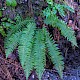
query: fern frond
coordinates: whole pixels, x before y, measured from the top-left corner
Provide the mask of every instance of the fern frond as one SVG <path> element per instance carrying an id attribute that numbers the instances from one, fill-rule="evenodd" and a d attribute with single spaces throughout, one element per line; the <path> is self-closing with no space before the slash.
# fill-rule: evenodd
<path id="1" fill-rule="evenodd" d="M 35 68 L 39 78 L 39 80 L 41 80 L 42 75 L 44 70 L 44 68 L 46 64 L 46 60 L 44 59 L 46 59 L 45 54 L 45 45 L 43 31 L 42 30 L 38 30 L 36 33 L 35 37 L 34 46 L 34 50 L 35 54 L 34 52 L 35 60 L 35 65 L 34 63 L 35 67 Z"/>
<path id="2" fill-rule="evenodd" d="M 13 50 L 17 47 L 20 36 L 21 33 L 19 32 L 15 32 L 17 33 L 10 35 L 11 34 L 7 34 L 7 37 L 5 39 L 4 44 L 6 55 L 7 58 L 9 54 L 13 52 Z"/>
<path id="3" fill-rule="evenodd" d="M 65 14 L 64 6 L 59 4 L 55 4 L 56 11 L 57 9 L 59 13 L 62 17 L 66 15 Z"/>
<path id="4" fill-rule="evenodd" d="M 65 16 L 65 10 L 68 10 L 74 13 L 74 10 L 72 8 L 65 4 L 65 5 L 60 4 L 56 4 L 56 2 L 54 6 L 59 13 L 62 17 Z M 54 11 L 53 10 L 53 12 L 54 12 Z"/>
<path id="5" fill-rule="evenodd" d="M 66 5 L 62 5 L 64 8 L 74 13 L 75 12 L 74 9 L 73 10 L 70 6 Z"/>
<path id="6" fill-rule="evenodd" d="M 13 34 L 17 32 L 18 31 L 20 31 L 27 26 L 25 25 L 28 25 L 28 23 L 34 23 L 34 20 L 31 18 L 29 18 L 23 19 L 19 17 L 18 19 L 20 20 L 16 20 L 15 24 L 13 24 L 9 22 L 2 22 L 2 24 L 4 27 L 5 28 L 8 30 L 9 29 L 10 34 Z"/>
<path id="7" fill-rule="evenodd" d="M 74 36 L 74 32 L 71 28 L 67 28 L 69 27 L 61 20 L 59 20 L 57 14 L 56 16 L 57 10 L 62 17 L 66 15 L 65 14 L 64 9 L 67 9 L 71 11 L 72 12 L 73 12 L 75 11 L 66 5 L 63 5 L 54 3 L 54 5 L 49 4 L 51 5 L 52 6 L 48 6 L 43 12 L 43 13 L 46 18 L 44 21 L 44 23 L 51 25 L 52 27 L 56 27 L 61 30 L 62 35 L 68 39 L 72 44 L 73 45 L 77 46 L 76 39 L 75 34 Z M 51 3 L 53 1 L 49 0 L 47 0 Z M 47 12 L 49 14 L 46 14 L 46 10 Z M 48 2 L 46 3 L 50 4 Z"/>
<path id="8" fill-rule="evenodd" d="M 75 35 L 73 30 L 66 25 L 61 19 L 60 21 L 56 15 L 51 15 L 49 16 L 43 21 L 47 24 L 52 25 L 52 27 L 56 27 L 60 30 L 62 35 L 68 39 L 73 45 L 77 46 L 76 39 Z"/>
<path id="9" fill-rule="evenodd" d="M 73 45 L 77 46 L 76 38 L 73 30 L 69 27 L 61 20 L 56 19 L 55 26 L 56 27 L 61 30 L 61 34 L 69 40 Z M 53 23 L 53 25 L 54 25 L 54 24 Z"/>
<path id="10" fill-rule="evenodd" d="M 2 26 L 0 26 L 0 35 L 1 33 L 4 38 L 6 35 L 6 34 Z"/>
<path id="11" fill-rule="evenodd" d="M 49 54 L 52 61 L 56 70 L 57 70 L 61 78 L 63 78 L 63 75 L 64 63 L 62 60 L 63 60 L 63 57 L 59 54 L 61 54 L 59 51 L 57 44 L 55 44 L 54 40 L 52 40 L 50 36 L 49 35 L 49 34 L 45 28 L 44 28 L 46 39 L 46 43 L 49 53 L 47 54 Z"/>
<path id="12" fill-rule="evenodd" d="M 33 62 L 31 58 L 32 58 L 32 54 L 31 50 L 32 52 L 31 48 L 32 50 L 32 45 L 34 33 L 36 27 L 35 23 L 28 23 L 27 28 L 24 28 L 24 30 L 22 32 L 19 43 L 18 49 L 20 61 L 23 68 L 25 72 L 26 76 L 26 78 L 28 78 L 30 73 L 30 69 L 31 71 L 33 67 L 32 61 Z"/>

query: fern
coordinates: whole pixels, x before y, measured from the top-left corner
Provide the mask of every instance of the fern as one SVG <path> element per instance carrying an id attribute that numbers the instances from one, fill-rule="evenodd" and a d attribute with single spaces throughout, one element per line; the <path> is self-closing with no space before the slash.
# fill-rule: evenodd
<path id="1" fill-rule="evenodd" d="M 7 58 L 9 54 L 13 52 L 13 51 L 16 47 L 18 48 L 18 52 L 20 61 L 25 73 L 26 77 L 27 80 L 30 74 L 31 70 L 35 69 L 38 75 L 39 79 L 40 80 L 41 80 L 41 77 L 44 71 L 46 63 L 46 47 L 48 50 L 48 55 L 49 55 L 51 60 L 53 63 L 55 68 L 58 72 L 61 78 L 63 78 L 63 71 L 64 67 L 63 56 L 62 58 L 61 53 L 58 48 L 57 44 L 55 44 L 54 40 L 53 40 L 51 35 L 49 33 L 46 28 L 42 28 L 42 29 L 37 28 L 34 20 L 30 18 L 28 18 L 24 19 L 18 16 L 14 19 L 16 20 L 15 22 L 9 21 L 6 23 L 2 23 L 3 27 L 4 25 L 7 31 L 7 35 L 4 42 L 5 42 L 5 48 L 6 56 Z M 61 16 L 65 16 L 65 13 L 64 8 L 68 9 L 68 10 L 70 9 L 71 11 L 71 9 L 65 6 L 61 5 L 60 5 L 53 3 L 53 0 L 46 0 L 48 4 L 48 7 L 44 10 L 43 11 L 44 17 L 45 15 L 44 24 L 51 25 L 52 27 L 56 27 L 60 30 L 62 35 L 66 37 L 71 43 L 72 41 L 72 44 L 77 46 L 76 39 L 74 33 L 74 31 L 70 28 L 68 28 L 66 24 L 61 20 L 59 20 L 59 19 L 56 14 L 57 14 L 57 10 Z"/>
<path id="2" fill-rule="evenodd" d="M 35 60 L 35 64 L 34 65 L 36 70 L 39 77 L 39 80 L 41 80 L 41 77 L 43 73 L 45 65 L 46 65 L 46 61 L 45 58 L 46 60 L 45 51 L 45 45 L 44 36 L 42 30 L 38 30 L 36 33 L 35 37 L 34 46 L 34 50 L 35 54 L 34 52 Z"/>
<path id="3" fill-rule="evenodd" d="M 18 50 L 21 63 L 22 67 L 23 67 L 26 74 L 26 77 L 27 79 L 30 73 L 30 69 L 31 71 L 33 67 L 31 59 L 32 55 L 31 51 L 33 38 L 35 28 L 35 24 L 34 23 L 30 23 L 27 25 L 27 29 L 26 27 L 22 32 L 21 37 L 19 43 Z"/>
<path id="4" fill-rule="evenodd" d="M 72 41 L 72 45 L 73 45 L 77 46 L 76 39 L 74 32 L 71 28 L 66 25 L 63 21 L 57 20 L 55 21 L 58 21 L 58 25 L 56 22 L 57 29 L 58 27 L 61 31 L 62 35 L 66 37 L 71 43 Z M 53 23 L 53 25 L 54 25 L 54 24 Z"/>
<path id="5" fill-rule="evenodd" d="M 45 23 L 48 24 L 52 25 L 52 27 L 56 27 L 60 30 L 62 35 L 68 39 L 73 45 L 77 46 L 76 39 L 74 32 L 71 28 L 66 25 L 63 21 L 58 19 L 56 16 L 53 15 L 49 16 L 49 17 L 45 19 Z"/>
<path id="6" fill-rule="evenodd" d="M 49 50 L 49 52 L 51 56 L 52 61 L 55 59 L 55 57 L 57 58 L 58 57 L 59 59 L 60 60 L 60 58 L 58 56 L 60 55 L 57 55 L 56 57 L 55 55 L 51 55 L 50 49 L 52 49 L 53 50 L 53 52 L 57 52 L 59 54 L 59 53 L 55 45 L 55 47 L 53 46 L 54 44 L 52 46 L 50 46 L 50 44 L 48 44 L 47 40 L 49 41 L 50 38 L 48 39 L 47 37 L 48 37 L 49 35 L 48 35 L 50 33 L 46 34 L 45 32 L 47 32 L 46 29 L 36 29 L 36 26 L 33 20 L 33 22 L 30 22 L 25 25 L 25 27 L 20 30 L 16 32 L 16 30 L 15 31 L 11 30 L 12 28 L 10 29 L 10 31 L 8 31 L 7 37 L 5 38 L 5 48 L 6 50 L 5 51 L 6 51 L 6 57 L 8 57 L 8 56 L 10 53 L 13 52 L 14 49 L 17 47 L 18 47 L 18 52 L 19 52 L 19 59 L 20 59 L 21 64 L 23 68 L 26 76 L 26 79 L 29 77 L 30 73 L 31 70 L 36 69 L 36 72 L 37 72 L 39 79 L 39 80 L 41 80 L 41 77 L 44 71 L 44 69 L 46 64 L 46 53 L 45 53 L 46 51 L 45 50 L 46 47 L 48 47 Z M 59 72 L 59 70 L 58 70 L 58 66 L 60 66 L 57 61 L 53 63 L 56 63 L 56 66 L 55 67 L 56 67 L 56 69 L 57 69 L 60 75 L 62 74 Z M 11 34 L 9 34 L 10 33 L 10 31 L 13 31 Z M 53 56 L 55 56 L 53 60 Z M 59 64 L 64 65 L 62 63 Z M 45 36 L 45 33 L 47 36 Z M 54 48 L 56 48 L 56 49 L 54 50 Z M 15 29 L 17 29 L 16 27 Z M 51 47 L 54 47 L 54 48 Z M 46 46 L 46 45 L 48 45 Z M 62 57 L 60 56 L 60 57 Z M 63 69 L 61 68 L 61 69 Z M 24 24 L 23 25 L 24 25 Z M 15 25 L 14 25 L 15 26 Z M 15 33 L 14 32 L 15 32 Z M 47 44 L 46 44 L 47 43 Z M 63 59 L 63 58 L 62 58 Z M 61 61 L 60 61 L 61 62 Z"/>
<path id="7" fill-rule="evenodd" d="M 31 59 L 30 54 L 31 56 L 30 51 L 32 50 L 30 50 L 32 46 L 31 47 L 32 43 L 32 40 L 35 28 L 35 24 L 36 23 L 32 22 L 33 23 L 29 22 L 34 20 L 30 20 L 30 18 L 29 18 L 27 19 L 26 19 L 20 23 L 19 24 L 17 20 L 17 24 L 15 25 L 10 24 L 13 26 L 11 26 L 6 25 L 6 28 L 8 26 L 9 29 L 7 33 L 7 37 L 5 39 L 5 48 L 6 56 L 7 58 L 9 54 L 13 52 L 13 51 L 18 45 L 18 50 L 21 63 L 21 64 L 24 69 L 26 73 L 27 71 L 26 75 L 27 73 L 26 78 L 28 78 L 30 71 L 32 68 L 30 63 L 30 65 L 26 65 L 29 64 Z M 21 29 L 21 28 L 22 28 L 22 32 Z M 20 26 L 20 30 L 19 28 Z M 25 28 L 23 28 L 21 27 L 23 27 Z"/>
<path id="8" fill-rule="evenodd" d="M 56 15 L 57 11 L 58 10 L 61 16 L 64 16 L 63 8 L 58 9 L 60 8 L 58 7 L 62 5 L 57 6 L 58 5 L 57 3 L 56 8 L 55 9 L 55 5 L 50 7 L 48 6 L 43 12 L 44 16 L 46 16 L 46 20 L 45 18 L 44 23 L 48 25 L 48 24 L 52 26 L 53 27 L 57 27 L 60 31 L 61 29 L 61 34 L 69 40 L 73 45 L 77 46 L 76 39 L 75 34 L 74 36 L 74 31 L 70 28 L 61 20 L 60 21 Z M 49 14 L 46 14 L 46 10 L 48 13 Z M 52 7 L 53 7 L 53 8 L 52 9 Z M 68 35 L 69 34 L 71 35 Z"/>
<path id="9" fill-rule="evenodd" d="M 52 41 L 52 39 L 47 31 L 47 30 L 44 29 L 45 33 L 46 41 L 46 45 L 48 49 L 49 53 L 47 54 L 49 54 L 51 59 L 54 64 L 55 68 L 58 72 L 61 78 L 63 78 L 63 74 L 62 76 L 64 67 L 63 57 L 62 57 L 60 52 L 59 51 L 57 43 L 56 45 L 53 39 Z"/>
<path id="10" fill-rule="evenodd" d="M 17 46 L 19 41 L 20 36 L 20 32 L 16 32 L 16 33 L 11 35 L 7 35 L 7 38 L 6 36 L 4 43 L 5 41 L 4 45 L 5 43 L 5 48 L 6 56 L 7 58 L 9 54 L 13 52 L 14 48 L 15 50 Z"/>
<path id="11" fill-rule="evenodd" d="M 9 31 L 6 31 L 11 33 L 9 34 L 14 34 L 15 32 L 20 31 L 24 28 L 26 27 L 26 26 L 29 22 L 33 23 L 34 20 L 33 19 L 28 17 L 25 19 L 24 19 L 18 15 L 17 15 L 15 19 L 17 21 L 15 22 L 9 19 L 8 18 L 6 23 L 4 20 L 4 23 L 3 21 L 1 25 L 5 27 L 3 28 L 5 28 Z M 35 22 L 34 21 L 34 23 L 35 23 Z"/>
<path id="12" fill-rule="evenodd" d="M 55 10 L 58 10 L 59 13 L 62 17 L 65 16 L 64 6 L 63 6 L 59 4 L 55 4 L 55 6 L 53 6 L 57 9 Z"/>
<path id="13" fill-rule="evenodd" d="M 1 33 L 4 38 L 6 35 L 6 34 L 2 26 L 0 26 L 0 35 Z"/>

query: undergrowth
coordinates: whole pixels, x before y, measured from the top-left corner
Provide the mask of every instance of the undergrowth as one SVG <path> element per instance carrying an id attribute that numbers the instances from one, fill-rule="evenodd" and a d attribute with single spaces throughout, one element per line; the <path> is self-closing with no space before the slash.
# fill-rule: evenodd
<path id="1" fill-rule="evenodd" d="M 37 28 L 36 25 L 35 20 L 31 18 L 27 17 L 29 18 L 24 19 L 19 16 L 18 15 L 15 19 L 15 23 L 14 21 L 2 22 L 0 29 L 0 34 L 1 32 L 3 36 L 5 36 L 4 44 L 5 46 L 6 57 L 7 59 L 8 55 L 12 53 L 14 49 L 18 48 L 18 52 L 20 61 L 25 73 L 26 77 L 27 80 L 31 72 L 31 70 L 35 69 L 37 73 L 39 80 L 41 80 L 41 77 L 45 69 L 46 63 L 46 50 L 48 50 L 48 53 L 49 57 L 53 63 L 55 68 L 59 74 L 62 79 L 63 77 L 63 73 L 64 65 L 63 58 L 59 49 L 58 50 L 58 46 L 59 45 L 55 44 L 55 42 L 49 32 L 47 31 L 46 26 L 42 26 L 42 28 Z M 76 39 L 74 33 L 74 31 L 66 25 L 64 21 L 60 20 L 57 15 L 57 11 L 61 17 L 65 16 L 65 10 L 67 9 L 73 12 L 73 10 L 69 7 L 68 6 L 54 3 L 53 0 L 46 0 L 48 4 L 48 7 L 41 12 L 43 12 L 43 16 L 41 17 L 44 17 L 44 24 L 52 26 L 53 28 L 56 27 L 60 30 L 61 34 L 62 35 L 69 40 L 72 44 L 73 45 L 77 46 Z M 2 29 L 6 28 L 6 34 L 5 31 Z"/>

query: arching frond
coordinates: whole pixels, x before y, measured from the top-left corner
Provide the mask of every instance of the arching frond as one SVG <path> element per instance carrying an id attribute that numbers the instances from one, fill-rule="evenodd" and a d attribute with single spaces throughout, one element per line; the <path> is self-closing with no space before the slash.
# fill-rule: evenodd
<path id="1" fill-rule="evenodd" d="M 61 30 L 61 34 L 69 40 L 73 45 L 77 46 L 76 38 L 73 30 L 69 27 L 61 20 L 57 20 L 59 19 L 55 20 L 58 21 L 54 23 L 56 23 L 55 26 L 59 29 Z M 53 23 L 53 25 L 54 25 L 54 24 Z"/>
<path id="2" fill-rule="evenodd" d="M 10 35 L 11 34 L 7 34 L 7 37 L 5 39 L 4 44 L 6 55 L 7 58 L 9 54 L 13 52 L 14 48 L 15 50 L 16 48 L 17 47 L 20 36 L 21 32 L 15 32 L 17 33 Z"/>
<path id="3" fill-rule="evenodd" d="M 49 16 L 43 21 L 47 24 L 52 25 L 52 27 L 56 27 L 60 30 L 62 35 L 68 39 L 73 45 L 77 46 L 76 39 L 75 35 L 73 30 L 66 25 L 61 19 L 60 21 L 56 15 L 51 15 Z"/>
<path id="4" fill-rule="evenodd" d="M 63 78 L 63 72 L 64 66 L 63 57 L 62 57 L 57 45 L 58 44 L 55 44 L 54 40 L 52 40 L 49 34 L 45 28 L 44 28 L 46 39 L 46 43 L 49 53 L 47 54 L 49 54 L 52 61 L 55 67 L 55 68 L 58 72 L 61 78 Z"/>
<path id="5" fill-rule="evenodd" d="M 44 23 L 51 25 L 52 27 L 56 27 L 60 30 L 62 35 L 68 39 L 73 45 L 77 46 L 76 39 L 75 34 L 74 36 L 74 31 L 70 28 L 61 20 L 60 21 L 57 15 L 57 10 L 62 17 L 66 15 L 65 14 L 64 9 L 68 9 L 69 11 L 73 12 L 75 11 L 66 5 L 63 5 L 54 3 L 54 4 L 55 5 L 49 4 L 54 2 L 51 0 L 46 0 L 49 2 L 47 2 L 50 6 L 47 7 L 43 12 L 43 13 L 46 18 L 44 21 Z"/>

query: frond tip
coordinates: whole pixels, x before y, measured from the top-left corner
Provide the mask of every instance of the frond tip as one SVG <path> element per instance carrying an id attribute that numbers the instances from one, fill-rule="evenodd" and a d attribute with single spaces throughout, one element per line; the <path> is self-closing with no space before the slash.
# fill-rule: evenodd
<path id="1" fill-rule="evenodd" d="M 55 26 L 59 29 L 61 30 L 61 34 L 65 37 L 68 39 L 66 40 L 69 40 L 72 44 L 73 45 L 77 46 L 76 38 L 73 30 L 65 24 L 62 20 L 56 19 L 56 21 L 57 21 Z M 58 22 L 58 23 L 57 24 L 57 22 Z"/>
<path id="2" fill-rule="evenodd" d="M 16 33 L 11 35 L 7 35 L 7 37 L 5 39 L 4 43 L 6 55 L 7 58 L 9 54 L 13 52 L 14 48 L 15 50 L 16 48 L 17 47 L 20 35 L 20 32 L 16 32 Z"/>

